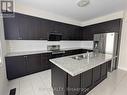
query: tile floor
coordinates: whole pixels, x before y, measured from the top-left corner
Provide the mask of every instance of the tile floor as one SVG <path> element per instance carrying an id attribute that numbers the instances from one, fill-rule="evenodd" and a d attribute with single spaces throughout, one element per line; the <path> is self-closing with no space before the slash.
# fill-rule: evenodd
<path id="1" fill-rule="evenodd" d="M 53 95 L 53 92 L 51 86 L 51 70 L 46 70 L 48 71 L 45 71 L 38 73 L 27 76 L 20 78 L 10 81 L 8 86 L 10 90 L 12 88 L 17 88 L 16 95 Z M 87 94 L 90 95 L 127 95 L 127 72 L 121 70 L 117 70 L 113 72 L 109 74 L 108 73 L 108 78 L 105 80 L 91 91 Z"/>

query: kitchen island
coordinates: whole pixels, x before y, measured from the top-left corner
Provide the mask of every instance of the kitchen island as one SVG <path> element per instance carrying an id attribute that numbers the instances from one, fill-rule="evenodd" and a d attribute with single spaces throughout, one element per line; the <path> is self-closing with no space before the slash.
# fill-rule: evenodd
<path id="1" fill-rule="evenodd" d="M 49 60 L 52 62 L 51 77 L 52 75 L 52 85 L 54 93 L 54 95 L 84 95 L 86 94 L 98 84 L 106 78 L 107 78 L 107 65 L 111 62 L 112 58 L 112 55 L 99 53 L 94 53 L 92 52 L 88 54 L 86 53 L 70 56 L 63 57 L 52 59 Z"/>

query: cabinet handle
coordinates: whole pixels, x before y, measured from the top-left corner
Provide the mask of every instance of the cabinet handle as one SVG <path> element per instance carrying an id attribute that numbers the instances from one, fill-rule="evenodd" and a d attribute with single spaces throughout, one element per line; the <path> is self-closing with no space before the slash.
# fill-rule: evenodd
<path id="1" fill-rule="evenodd" d="M 20 40 L 23 38 L 21 37 L 17 38 Z"/>
<path id="2" fill-rule="evenodd" d="M 27 58 L 27 56 L 23 56 L 26 58 Z"/>

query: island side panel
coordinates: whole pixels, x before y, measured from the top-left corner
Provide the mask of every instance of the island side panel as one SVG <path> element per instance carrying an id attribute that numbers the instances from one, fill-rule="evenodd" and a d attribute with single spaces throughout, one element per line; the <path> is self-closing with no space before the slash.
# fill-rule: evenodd
<path id="1" fill-rule="evenodd" d="M 81 75 L 80 74 L 76 76 L 74 76 L 74 77 L 68 74 L 68 86 L 67 84 L 68 91 L 67 89 L 68 94 L 66 95 L 79 95 L 81 91 Z"/>
<path id="2" fill-rule="evenodd" d="M 51 71 L 51 79 L 53 90 L 54 95 L 67 95 L 66 86 L 67 88 L 67 73 L 63 71 L 63 70 L 56 66 L 52 64 Z"/>

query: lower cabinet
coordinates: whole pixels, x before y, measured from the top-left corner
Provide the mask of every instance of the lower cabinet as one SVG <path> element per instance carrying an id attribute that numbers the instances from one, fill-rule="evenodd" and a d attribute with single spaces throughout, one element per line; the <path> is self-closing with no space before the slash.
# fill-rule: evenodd
<path id="1" fill-rule="evenodd" d="M 35 73 L 41 71 L 41 67 L 42 69 L 41 64 L 41 54 L 36 54 L 32 55 L 27 55 L 26 57 L 27 63 L 26 61 L 27 65 L 27 74 L 30 74 Z"/>
<path id="2" fill-rule="evenodd" d="M 95 87 L 100 81 L 101 79 L 101 66 L 98 66 L 94 68 L 93 71 L 93 81 Z"/>
<path id="3" fill-rule="evenodd" d="M 67 73 L 58 67 L 54 65 L 53 66 L 51 69 L 52 73 L 51 75 L 52 86 L 54 90 L 53 93 L 54 91 L 54 95 L 85 95 L 97 85 L 103 81 L 101 80 L 105 80 L 103 79 L 107 78 L 107 64 L 109 63 L 105 62 L 107 63 L 104 63 L 87 71 L 80 74 L 76 76 L 72 76 Z M 62 88 L 62 92 L 61 90 Z M 59 90 L 56 90 L 57 89 Z"/>
<path id="4" fill-rule="evenodd" d="M 79 88 L 81 88 L 80 85 L 80 75 L 78 75 L 74 77 L 73 77 L 70 75 L 68 75 L 68 86 L 67 91 L 68 89 L 68 94 L 66 95 L 78 95 L 79 94 L 81 89 Z"/>
<path id="5" fill-rule="evenodd" d="M 107 62 L 101 65 L 101 80 L 105 79 L 106 76 L 107 78 L 108 67 L 108 63 L 110 62 Z"/>
<path id="6" fill-rule="evenodd" d="M 51 68 L 51 62 L 48 60 L 52 58 L 52 57 L 51 53 L 44 53 L 42 54 L 41 55 L 41 64 L 40 68 L 41 66 L 41 71 L 46 70 Z"/>
<path id="7" fill-rule="evenodd" d="M 52 65 L 51 71 L 52 69 L 51 76 L 51 84 L 52 82 L 53 91 L 54 95 L 67 95 L 66 89 L 67 83 L 67 73 L 62 70 L 56 66 L 54 65 Z M 69 94 L 68 93 L 68 95 L 69 95 Z"/>
<path id="8" fill-rule="evenodd" d="M 9 80 L 13 79 L 26 75 L 26 70 L 27 72 L 26 67 L 27 67 L 26 62 L 26 57 L 24 56 L 17 56 L 13 57 L 6 57 L 5 61 L 6 59 L 6 67 L 7 73 L 7 77 Z"/>
<path id="9" fill-rule="evenodd" d="M 93 70 L 92 69 L 90 70 L 85 72 L 81 74 L 81 95 L 83 95 L 89 92 L 91 89 L 93 85 L 93 80 L 92 82 L 93 76 Z"/>
<path id="10" fill-rule="evenodd" d="M 48 53 L 43 53 L 45 54 L 36 54 L 21 56 L 17 56 L 7 57 L 5 58 L 6 64 L 7 76 L 8 80 L 14 79 L 20 77 L 30 74 L 31 74 L 41 71 L 48 69 L 49 69 L 51 68 L 49 60 L 51 56 L 50 55 L 52 54 Z"/>
<path id="11" fill-rule="evenodd" d="M 73 55 L 87 52 L 88 51 L 90 50 L 82 49 L 76 49 L 74 50 L 69 50 L 64 53 L 59 54 L 43 53 L 37 54 L 33 54 L 21 56 L 13 56 L 7 57 L 5 58 L 7 71 L 7 77 L 9 80 L 24 76 L 26 75 L 35 73 L 41 71 L 46 70 L 51 68 L 51 64 L 49 60 L 49 59 L 54 58 L 65 56 Z"/>

